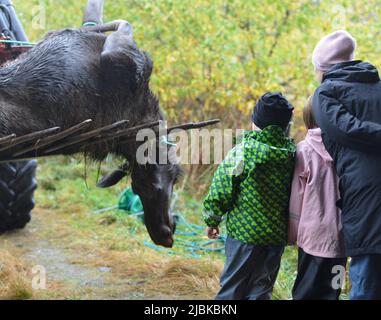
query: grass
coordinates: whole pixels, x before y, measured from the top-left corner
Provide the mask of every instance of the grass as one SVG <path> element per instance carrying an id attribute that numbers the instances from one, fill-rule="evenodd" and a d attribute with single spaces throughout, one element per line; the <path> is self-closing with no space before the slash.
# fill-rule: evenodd
<path id="1" fill-rule="evenodd" d="M 73 249 L 89 251 L 96 249 L 99 258 L 88 263 L 93 266 L 106 265 L 113 268 L 118 277 L 134 279 L 138 282 L 143 279 L 142 289 L 137 291 L 144 297 L 167 296 L 176 290 L 180 290 L 177 296 L 189 298 L 212 298 L 218 289 L 218 279 L 223 265 L 224 257 L 223 253 L 190 252 L 187 247 L 176 245 L 172 250 L 168 250 L 147 246 L 151 242 L 144 227 L 139 219 L 129 217 L 126 213 L 116 210 L 100 215 L 93 214 L 92 211 L 115 205 L 122 190 L 129 185 L 128 180 L 115 188 L 104 190 L 95 189 L 95 184 L 97 177 L 97 166 L 89 163 L 87 168 L 85 163 L 68 158 L 57 158 L 41 161 L 38 174 L 40 186 L 37 196 L 38 207 L 51 212 L 53 216 L 58 215 L 65 221 L 65 225 L 59 227 Z M 285 253 L 274 295 L 275 299 L 290 299 L 290 293 L 296 270 L 296 250 L 288 248 Z M 178 210 L 188 221 L 202 226 L 201 215 L 201 200 L 200 195 L 192 196 L 190 191 L 182 190 L 176 190 L 179 194 Z M 57 227 L 46 230 L 43 236 L 48 237 L 57 236 Z M 201 241 L 206 240 L 201 230 L 200 237 L 181 238 L 185 241 Z M 113 167 L 112 161 L 102 166 L 101 174 Z M 151 284 L 146 278 L 155 280 Z"/>
<path id="2" fill-rule="evenodd" d="M 27 299 L 32 297 L 32 288 L 29 279 L 28 274 L 28 270 L 23 263 L 8 252 L 0 249 L 0 299 Z"/>
<path id="3" fill-rule="evenodd" d="M 14 271 L 13 281 L 0 277 L 10 288 L 3 292 L 2 298 L 37 299 L 213 299 L 219 287 L 219 278 L 224 262 L 224 253 L 190 250 L 188 246 L 180 245 L 181 241 L 205 242 L 204 230 L 199 230 L 199 235 L 190 237 L 178 236 L 174 249 L 168 250 L 152 246 L 144 226 L 139 219 L 130 217 L 123 211 L 114 210 L 103 214 L 93 214 L 96 210 L 115 205 L 122 190 L 129 185 L 128 179 L 117 187 L 106 190 L 98 190 L 95 186 L 98 168 L 96 164 L 89 164 L 70 158 L 59 157 L 39 161 L 38 174 L 39 188 L 36 194 L 37 207 L 34 212 L 32 223 L 25 230 L 0 237 L 0 248 L 12 252 L 13 258 L 8 254 L 4 259 Z M 48 266 L 57 264 L 63 255 L 69 268 L 79 268 L 79 275 L 73 274 L 55 279 L 53 274 L 49 279 L 46 291 L 34 291 L 30 289 L 30 275 L 24 271 L 29 270 L 36 263 Z M 296 250 L 288 248 L 285 253 L 274 293 L 274 299 L 289 299 L 296 270 Z M 189 222 L 202 226 L 201 215 L 201 195 L 194 195 L 189 189 L 178 189 L 179 198 L 177 209 Z M 99 268 L 110 268 L 111 272 L 102 275 L 102 285 L 92 284 L 84 286 L 79 282 L 81 277 L 92 282 L 94 272 L 97 276 Z M 29 259 L 38 250 L 43 252 L 48 249 L 43 261 Z M 101 173 L 107 172 L 116 165 L 111 161 L 102 165 Z M 57 250 L 58 258 L 51 254 L 51 249 Z M 80 275 L 83 269 L 90 274 Z"/>

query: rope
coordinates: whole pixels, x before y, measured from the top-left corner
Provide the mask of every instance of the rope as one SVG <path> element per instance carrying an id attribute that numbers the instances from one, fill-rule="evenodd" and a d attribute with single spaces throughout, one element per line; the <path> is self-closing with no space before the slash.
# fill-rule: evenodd
<path id="1" fill-rule="evenodd" d="M 176 143 L 169 141 L 167 136 L 162 136 L 160 139 L 160 143 L 171 146 L 176 147 L 177 145 Z"/>
<path id="2" fill-rule="evenodd" d="M 33 46 L 36 44 L 34 43 L 22 41 L 12 40 L 0 40 L 0 43 L 14 44 L 24 46 Z"/>
<path id="3" fill-rule="evenodd" d="M 180 213 L 176 213 L 177 221 L 176 235 L 176 239 L 175 243 L 177 247 L 182 247 L 195 258 L 199 258 L 201 257 L 200 253 L 204 252 L 205 253 L 216 253 L 224 251 L 226 238 L 225 236 L 221 236 L 217 239 L 213 240 L 202 240 L 204 233 L 205 228 L 206 227 L 191 223 Z M 158 249 L 159 247 L 154 245 L 149 248 Z M 161 249 L 156 251 L 162 251 Z"/>
<path id="4" fill-rule="evenodd" d="M 87 22 L 83 24 L 84 27 L 91 26 L 97 26 L 97 23 L 95 22 Z"/>
<path id="5" fill-rule="evenodd" d="M 217 239 L 213 240 L 205 240 L 203 239 L 205 227 L 191 223 L 186 219 L 184 215 L 177 211 L 174 216 L 176 220 L 176 230 L 175 234 L 176 238 L 175 245 L 182 248 L 194 258 L 199 258 L 203 255 L 199 253 L 216 253 L 224 251 L 226 238 L 225 236 L 221 236 Z M 142 210 L 142 205 L 139 197 L 133 193 L 131 189 L 126 189 L 120 197 L 118 205 L 93 212 L 97 214 L 117 209 L 127 212 L 129 216 L 139 218 L 142 222 L 144 213 Z M 176 253 L 173 249 L 165 249 L 145 240 L 144 245 L 156 251 L 172 255 Z M 175 212 L 176 203 L 178 199 L 178 195 L 174 192 L 170 211 Z"/>

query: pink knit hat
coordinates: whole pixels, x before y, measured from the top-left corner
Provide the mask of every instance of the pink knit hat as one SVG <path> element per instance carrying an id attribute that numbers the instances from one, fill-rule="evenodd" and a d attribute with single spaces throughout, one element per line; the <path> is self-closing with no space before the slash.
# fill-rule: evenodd
<path id="1" fill-rule="evenodd" d="M 324 72 L 329 70 L 333 65 L 340 63 L 354 60 L 356 47 L 356 41 L 347 31 L 341 30 L 330 34 L 321 39 L 317 45 L 313 53 L 312 61 L 316 69 L 320 70 Z"/>

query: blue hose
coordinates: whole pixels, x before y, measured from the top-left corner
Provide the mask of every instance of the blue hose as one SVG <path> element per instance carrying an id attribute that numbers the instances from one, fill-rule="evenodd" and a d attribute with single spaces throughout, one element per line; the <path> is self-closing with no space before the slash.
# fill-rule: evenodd
<path id="1" fill-rule="evenodd" d="M 222 236 L 214 240 L 203 240 L 202 238 L 204 234 L 205 227 L 195 224 L 189 222 L 181 213 L 177 212 L 175 215 L 177 228 L 175 234 L 176 238 L 175 242 L 175 246 L 184 248 L 193 258 L 201 258 L 200 252 L 208 253 L 215 253 L 224 252 L 226 237 Z M 121 196 L 118 205 L 108 208 L 95 211 L 95 213 L 103 213 L 112 210 L 117 209 L 125 211 L 131 216 L 139 217 L 142 221 L 143 213 L 143 207 L 141 202 L 139 196 L 134 194 L 131 188 L 124 190 Z M 175 254 L 176 251 L 165 249 L 145 240 L 144 245 L 159 252 L 164 252 L 168 254 Z M 175 192 L 171 206 L 171 212 L 174 212 L 175 205 L 178 197 Z"/>
<path id="2" fill-rule="evenodd" d="M 226 238 L 225 236 L 221 236 L 215 240 L 201 240 L 202 233 L 206 227 L 194 224 L 187 221 L 185 217 L 182 214 L 178 213 L 176 214 L 177 220 L 177 225 L 175 245 L 179 247 L 183 247 L 193 258 L 199 258 L 202 256 L 198 253 L 204 252 L 213 253 L 219 253 L 224 251 Z M 148 242 L 143 243 L 148 247 L 157 251 L 162 252 L 166 252 L 173 255 L 174 251 L 165 249 Z M 178 230 L 183 227 L 186 230 Z M 215 245 L 220 244 L 219 247 Z"/>

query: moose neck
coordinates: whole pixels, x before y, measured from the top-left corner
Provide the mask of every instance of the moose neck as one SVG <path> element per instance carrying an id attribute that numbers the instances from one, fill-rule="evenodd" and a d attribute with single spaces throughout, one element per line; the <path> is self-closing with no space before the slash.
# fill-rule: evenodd
<path id="1" fill-rule="evenodd" d="M 144 124 L 152 123 L 160 120 L 164 120 L 164 117 L 160 108 L 158 99 L 156 97 L 148 88 L 144 94 L 137 95 L 134 99 L 135 104 L 129 108 L 128 114 L 129 126 L 130 127 L 138 126 Z M 129 154 L 133 154 L 133 157 L 135 157 L 136 152 L 142 142 L 139 142 L 135 139 L 131 139 L 131 142 L 128 144 Z"/>

